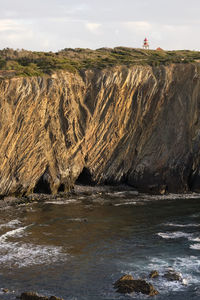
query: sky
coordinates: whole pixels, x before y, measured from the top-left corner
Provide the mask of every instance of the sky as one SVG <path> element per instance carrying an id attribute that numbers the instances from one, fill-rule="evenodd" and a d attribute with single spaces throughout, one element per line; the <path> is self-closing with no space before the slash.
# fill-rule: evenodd
<path id="1" fill-rule="evenodd" d="M 149 41 L 151 50 L 160 47 L 167 50 L 180 49 L 200 50 L 200 39 L 199 35 L 200 27 L 200 0 L 109 0 L 0 0 L 0 49 L 7 48 L 22 49 L 41 51 L 57 51 L 66 48 L 88 48 L 95 49 L 103 47 L 110 47 L 123 46 L 137 48 L 142 47 L 144 38 L 147 37 Z"/>

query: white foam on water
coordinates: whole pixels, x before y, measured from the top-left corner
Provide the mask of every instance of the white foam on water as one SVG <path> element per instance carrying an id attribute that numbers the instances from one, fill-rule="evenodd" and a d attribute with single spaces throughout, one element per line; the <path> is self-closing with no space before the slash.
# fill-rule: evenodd
<path id="1" fill-rule="evenodd" d="M 162 224 L 165 226 L 178 227 L 183 227 L 181 228 L 188 227 L 200 227 L 200 224 L 192 224 L 194 223 L 184 224 L 170 223 L 166 223 Z"/>
<path id="2" fill-rule="evenodd" d="M 200 238 L 198 237 L 191 237 L 187 240 L 195 242 L 200 242 Z"/>
<path id="3" fill-rule="evenodd" d="M 45 201 L 46 204 L 62 205 L 65 204 L 80 203 L 82 202 L 76 199 L 68 199 L 66 200 L 60 200 L 54 201 L 56 200 L 52 201 L 47 200 L 49 201 Z"/>
<path id="4" fill-rule="evenodd" d="M 190 249 L 196 250 L 200 250 L 200 243 L 195 244 L 191 245 L 190 244 Z"/>
<path id="5" fill-rule="evenodd" d="M 193 214 L 189 217 L 193 218 L 197 218 L 200 217 L 200 213 L 195 213 L 197 214 Z"/>
<path id="6" fill-rule="evenodd" d="M 67 221 L 78 222 L 87 222 L 87 218 L 71 218 L 66 220 L 69 220 Z"/>
<path id="7" fill-rule="evenodd" d="M 177 232 L 160 232 L 156 234 L 164 239 L 173 239 L 182 238 L 186 238 L 188 239 L 193 237 L 193 234 L 183 232 L 179 231 L 175 231 Z"/>
<path id="8" fill-rule="evenodd" d="M 149 271 L 156 270 L 158 270 L 160 276 L 158 279 L 158 288 L 159 290 L 163 290 L 163 292 L 166 292 L 167 290 L 171 291 L 175 291 L 184 290 L 189 286 L 195 284 L 199 284 L 199 275 L 196 273 L 200 273 L 200 260 L 198 257 L 194 256 L 186 256 L 184 257 L 177 257 L 171 258 L 168 260 L 157 258 L 156 257 L 152 258 L 150 264 L 148 264 L 148 267 Z M 179 273 L 182 279 L 181 281 L 177 281 L 175 282 L 171 281 L 167 281 L 163 276 L 169 268 L 170 265 L 170 269 L 173 269 L 174 271 Z"/>
<path id="9" fill-rule="evenodd" d="M 62 247 L 49 246 L 35 245 L 27 243 L 14 242 L 10 241 L 10 238 L 19 238 L 27 234 L 26 229 L 32 225 L 22 227 L 16 228 L 7 232 L 0 236 L 0 265 L 5 265 L 6 267 L 10 266 L 11 267 L 22 267 L 39 264 L 48 264 L 59 261 L 65 259 L 66 261 L 67 254 L 62 254 Z M 19 225 L 21 222 L 10 222 L 10 226 Z"/>
<path id="10" fill-rule="evenodd" d="M 114 206 L 118 206 L 129 205 L 135 205 L 139 204 L 139 202 L 131 201 L 127 202 L 125 202 L 114 204 Z"/>
<path id="11" fill-rule="evenodd" d="M 0 229 L 3 228 L 12 228 L 16 227 L 16 226 L 21 224 L 21 222 L 19 220 L 15 219 L 13 220 L 10 221 L 10 222 L 2 224 L 0 224 Z"/>
<path id="12" fill-rule="evenodd" d="M 0 237 L 0 241 L 1 243 L 6 241 L 8 239 L 6 238 L 13 237 L 21 237 L 23 234 L 26 228 L 27 228 L 31 225 L 23 227 L 22 227 L 15 229 L 12 230 L 7 232 L 1 236 Z"/>
<path id="13" fill-rule="evenodd" d="M 0 250 L 0 264 L 2 264 L 8 266 L 24 267 L 33 265 L 42 264 L 48 264 L 59 261 L 64 259 L 66 260 L 67 255 L 62 253 L 62 248 L 60 247 L 48 246 L 41 246 L 30 244 L 11 243 L 7 243 L 2 247 L 1 245 Z"/>

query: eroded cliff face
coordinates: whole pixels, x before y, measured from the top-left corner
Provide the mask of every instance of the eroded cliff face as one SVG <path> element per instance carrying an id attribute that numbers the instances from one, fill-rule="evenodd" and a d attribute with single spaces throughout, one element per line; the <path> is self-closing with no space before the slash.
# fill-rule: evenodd
<path id="1" fill-rule="evenodd" d="M 48 77 L 16 78 L 0 81 L 0 195 L 25 194 L 35 192 L 55 193 L 66 190 L 73 186 L 78 177 L 98 184 L 117 183 L 127 183 L 143 191 L 164 192 L 182 192 L 190 190 L 200 190 L 200 120 L 199 116 L 200 108 L 200 64 L 178 64 L 153 68 L 145 66 L 135 66 L 131 68 L 117 67 L 108 70 L 96 71 L 89 70 L 81 75 L 64 72 L 60 72 Z"/>

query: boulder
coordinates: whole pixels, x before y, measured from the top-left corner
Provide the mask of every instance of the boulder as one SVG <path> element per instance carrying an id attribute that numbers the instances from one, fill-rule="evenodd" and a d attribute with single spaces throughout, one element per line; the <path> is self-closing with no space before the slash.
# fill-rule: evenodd
<path id="1" fill-rule="evenodd" d="M 159 277 L 159 274 L 157 270 L 153 270 L 149 275 L 149 278 L 153 278 L 151 279 Z"/>
<path id="2" fill-rule="evenodd" d="M 48 297 L 40 295 L 34 292 L 25 292 L 21 294 L 20 299 L 23 300 L 64 300 L 55 296 Z"/>
<path id="3" fill-rule="evenodd" d="M 157 295 L 158 293 L 158 291 L 154 288 L 152 284 L 149 283 L 142 279 L 132 279 L 134 278 L 130 275 L 125 275 L 120 278 L 120 279 L 116 281 L 114 285 L 115 289 L 117 289 L 117 292 L 124 294 L 128 293 L 129 294 L 134 292 L 136 293 L 140 293 L 145 294 L 151 296 Z"/>
<path id="4" fill-rule="evenodd" d="M 169 281 L 182 281 L 182 277 L 181 273 L 177 272 L 171 268 L 162 276 L 165 278 Z"/>
<path id="5" fill-rule="evenodd" d="M 21 294 L 20 299 L 23 300 L 49 300 L 49 298 L 45 296 L 40 295 L 35 292 L 25 292 Z"/>

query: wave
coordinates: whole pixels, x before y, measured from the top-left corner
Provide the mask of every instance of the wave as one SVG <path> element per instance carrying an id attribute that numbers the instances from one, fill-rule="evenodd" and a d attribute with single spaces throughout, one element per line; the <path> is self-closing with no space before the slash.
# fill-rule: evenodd
<path id="1" fill-rule="evenodd" d="M 158 270 L 158 271 L 161 276 L 159 280 L 158 278 L 157 284 L 160 290 L 164 292 L 166 291 L 166 287 L 168 286 L 171 288 L 168 290 L 174 290 L 172 291 L 183 289 L 187 286 L 191 285 L 192 284 L 199 284 L 199 275 L 200 261 L 199 257 L 191 255 L 191 256 L 176 257 L 167 259 L 154 257 L 150 259 L 150 263 L 146 267 L 150 270 L 148 271 L 154 270 Z M 165 280 L 162 276 L 166 273 L 167 270 L 169 270 L 169 266 L 174 270 L 179 273 L 182 278 L 182 281 L 178 282 L 169 282 Z"/>
<path id="2" fill-rule="evenodd" d="M 47 204 L 61 205 L 65 204 L 80 203 L 80 201 L 76 199 L 69 199 L 65 200 L 60 200 L 54 201 L 56 200 L 50 201 L 49 200 L 44 202 Z"/>
<path id="3" fill-rule="evenodd" d="M 43 264 L 49 264 L 53 262 L 57 262 L 61 260 L 65 260 L 68 255 L 62 252 L 62 247 L 49 246 L 35 245 L 31 243 L 27 243 L 15 242 L 9 240 L 9 238 L 16 238 L 24 236 L 26 233 L 26 229 L 32 225 L 32 224 L 25 226 L 21 227 L 10 230 L 0 236 L 0 265 L 4 265 L 12 267 L 24 267 L 32 265 Z M 14 220 L 4 225 L 4 227 L 13 227 L 22 223 L 16 220 Z M 5 226 L 8 225 L 10 226 Z"/>
<path id="4" fill-rule="evenodd" d="M 191 241 L 196 242 L 200 242 L 200 238 L 198 237 L 194 238 L 196 237 L 192 237 L 188 239 Z"/>
<path id="5" fill-rule="evenodd" d="M 0 237 L 0 241 L 1 243 L 6 241 L 8 237 L 18 237 L 22 236 L 22 235 L 26 228 L 28 228 L 30 225 L 29 226 L 21 227 L 7 232 L 1 236 Z"/>
<path id="6" fill-rule="evenodd" d="M 193 218 L 197 218 L 200 217 L 200 213 L 194 213 L 196 214 L 193 214 L 189 217 Z"/>
<path id="7" fill-rule="evenodd" d="M 164 239 L 173 239 L 182 238 L 186 238 L 188 239 L 193 237 L 193 235 L 192 234 L 179 231 L 175 231 L 177 232 L 160 232 L 156 234 Z"/>
<path id="8" fill-rule="evenodd" d="M 66 259 L 68 255 L 64 253 L 62 253 L 62 247 L 46 246 L 42 246 L 30 244 L 11 243 L 7 243 L 2 246 L 1 244 L 0 251 L 0 264 L 1 264 L 12 267 L 25 267 L 34 265 L 45 264 L 49 264 L 60 261 L 66 260 Z"/>
<path id="9" fill-rule="evenodd" d="M 11 222 L 0 224 L 0 229 L 3 228 L 12 228 L 16 227 L 16 226 L 21 224 L 21 222 L 19 220 L 15 219 L 13 220 L 9 221 Z"/>
<path id="10" fill-rule="evenodd" d="M 134 205 L 141 204 L 141 203 L 133 201 L 128 201 L 130 202 L 125 202 L 114 204 L 114 206 L 118 206 L 129 205 Z"/>
<path id="11" fill-rule="evenodd" d="M 200 224 L 192 224 L 194 223 L 184 224 L 170 223 L 166 223 L 162 224 L 165 226 L 178 227 L 183 227 L 181 228 L 188 227 L 200 227 Z"/>
<path id="12" fill-rule="evenodd" d="M 190 244 L 190 249 L 196 250 L 200 250 L 200 243 L 195 244 L 191 245 Z"/>

